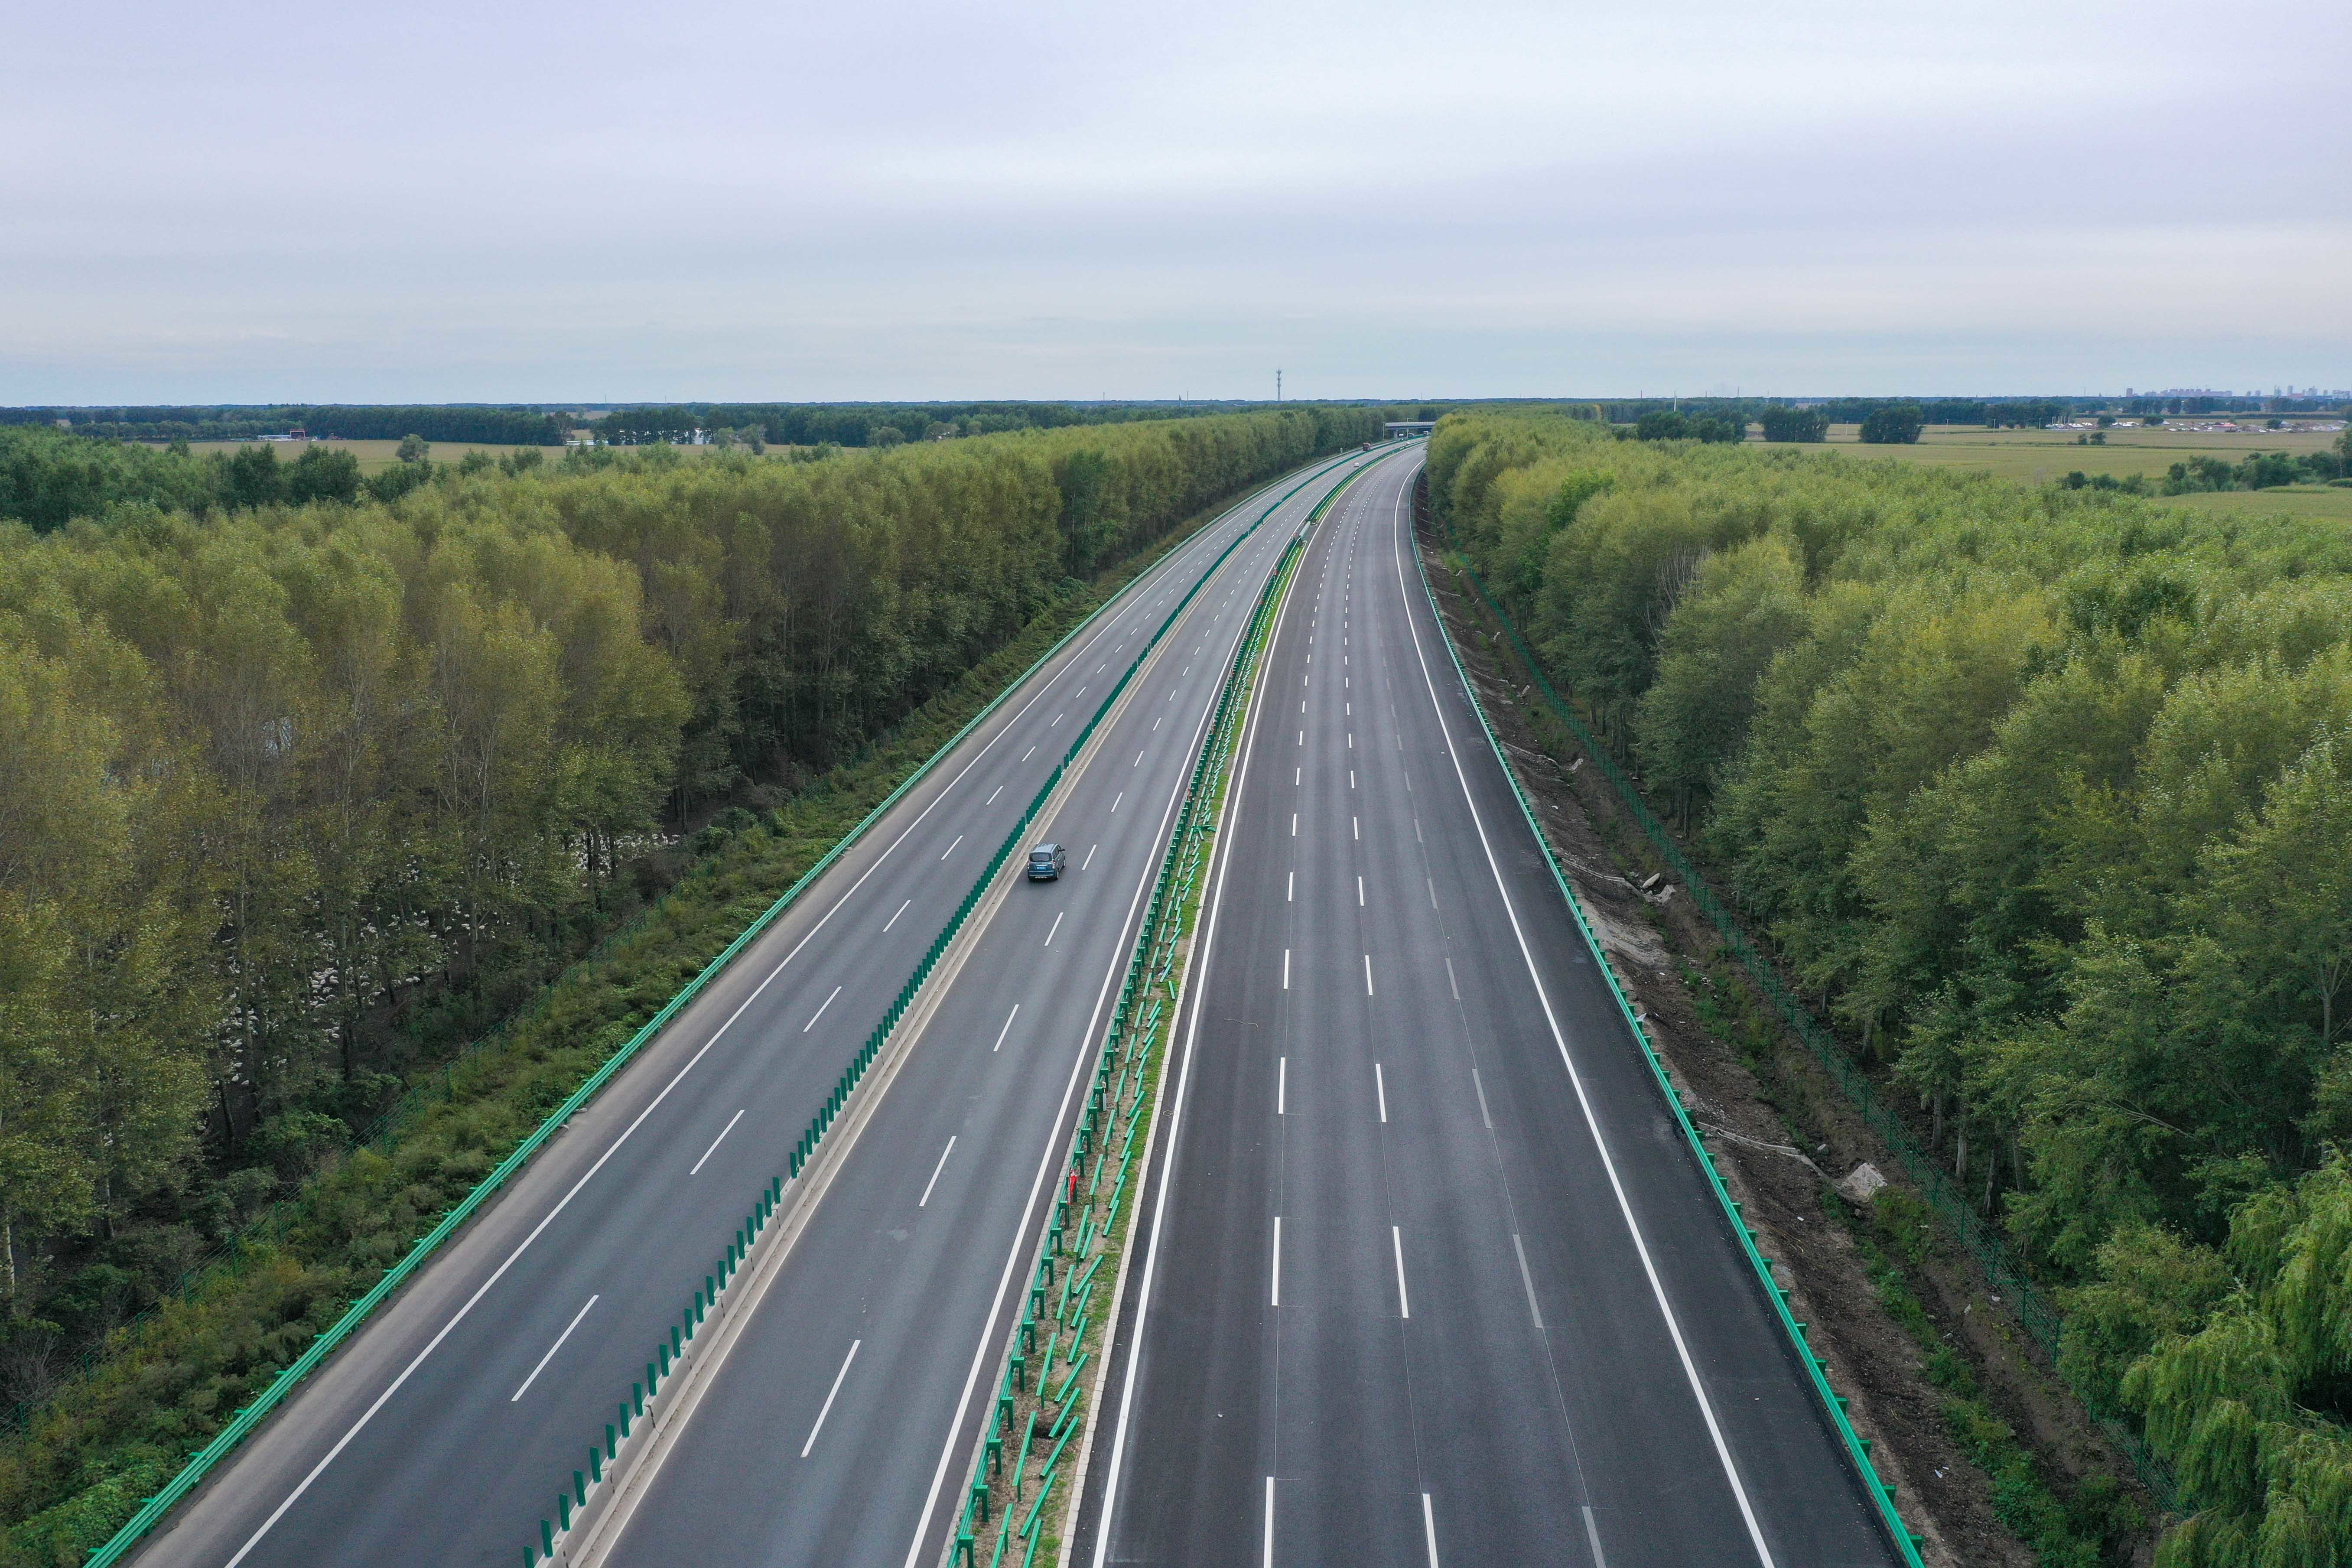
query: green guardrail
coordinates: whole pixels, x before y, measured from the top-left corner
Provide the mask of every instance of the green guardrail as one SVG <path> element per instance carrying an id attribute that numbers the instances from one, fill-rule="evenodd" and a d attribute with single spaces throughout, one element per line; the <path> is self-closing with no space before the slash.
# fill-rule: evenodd
<path id="1" fill-rule="evenodd" d="M 84 1568 L 110 1568 L 373 1314 L 550 1139 L 752 942 L 998 708 L 1105 612 L 1127 603 L 1145 584 L 1141 576 L 1077 623 L 941 745 L 717 955 L 442 1218 L 332 1325 L 311 1342 L 252 1404 L 246 1406 L 159 1491 L 145 1500 L 129 1521 L 85 1561 Z M 1197 577 L 1186 604 L 1231 552 L 1286 500 L 1331 469 L 1361 459 L 1360 452 L 1350 452 L 1312 468 L 1238 534 Z"/>
<path id="2" fill-rule="evenodd" d="M 1279 600 L 1302 558 L 1304 531 L 1325 514 L 1355 475 L 1318 503 L 1268 577 L 1234 654 L 1186 784 L 1176 825 L 1155 877 L 1067 1154 L 1062 1191 L 1055 1196 L 1031 1270 L 1023 1315 L 1013 1329 L 949 1548 L 950 1568 L 977 1568 L 980 1546 L 994 1524 L 990 1568 L 1000 1568 L 1013 1542 L 1027 1542 L 1019 1562 L 1031 1568 L 1043 1538 L 1044 1503 L 1062 1479 L 1061 1458 L 1087 1417 L 1079 1374 L 1094 1352 L 1087 1347 L 1096 1282 L 1126 1202 L 1139 1131 L 1148 1125 L 1147 1075 L 1171 1015 L 1183 919 L 1213 826 L 1209 820 Z M 1016 1523 L 1015 1513 L 1029 1490 L 1032 1456 L 1036 1455 L 1034 1500 Z M 1056 1355 L 1066 1361 L 1059 1387 L 1053 1386 Z"/>
<path id="3" fill-rule="evenodd" d="M 1799 999 L 1645 801 L 1634 782 L 1550 682 L 1516 626 L 1461 550 L 1449 521 L 1445 523 L 1449 552 L 1506 639 L 1547 708 L 1599 770 L 1625 810 L 1791 1033 L 1801 1040 L 1880 1142 L 1948 1233 L 1981 1268 L 1998 1303 L 2009 1309 L 2050 1363 L 2056 1364 L 2063 1319 L 2021 1267 L 1989 1222 L 1980 1215 L 1850 1054 Z M 2097 1425 L 2164 1510 L 2175 1508 L 2175 1482 L 2168 1466 L 2137 1436 L 2111 1418 L 2098 1417 Z"/>
<path id="4" fill-rule="evenodd" d="M 521 1549 L 525 1568 L 554 1555 L 604 1477 L 604 1467 L 617 1459 L 678 1363 L 689 1353 L 694 1334 L 728 1289 L 792 1183 L 798 1180 L 828 1131 L 839 1121 L 868 1070 L 879 1060 L 892 1035 L 1005 863 L 1020 851 L 1029 827 L 1045 809 L 1062 780 L 1159 644 L 1229 558 L 1286 501 L 1338 464 L 1328 464 L 1311 472 L 1282 494 L 1224 546 L 1157 626 L 1067 745 L 1066 750 L 935 936 L 866 1038 L 859 1045 L 789 1152 L 785 1171 L 771 1180 L 686 1309 L 646 1364 L 646 1378 L 619 1406 L 620 1420 L 606 1425 L 602 1444 L 589 1443 L 587 1468 L 572 1470 L 569 1484 L 557 1489 L 555 1512 L 538 1520 L 536 1538 Z"/>
<path id="5" fill-rule="evenodd" d="M 1811 1384 L 1833 1424 L 1843 1446 L 1872 1499 L 1882 1523 L 1908 1568 L 1924 1568 L 1918 1549 L 1923 1538 L 1909 1530 L 1898 1512 L 1893 1490 L 1869 1462 L 1870 1440 L 1857 1434 L 1846 1414 L 1846 1401 L 1829 1383 L 1826 1362 L 1813 1352 L 1806 1337 L 1807 1323 L 1794 1318 L 1788 1306 L 1789 1292 L 1774 1278 L 1771 1259 L 1764 1257 L 1706 1144 L 1613 964 L 1559 867 L 1507 754 L 1486 717 L 1485 707 L 1461 663 L 1417 549 L 1414 555 L 1426 596 L 1450 658 L 1492 750 L 1557 887 L 1612 993 L 1623 1022 L 1641 1048 L 1653 1077 L 1775 1311 L 1779 1323 L 1808 1369 Z"/>

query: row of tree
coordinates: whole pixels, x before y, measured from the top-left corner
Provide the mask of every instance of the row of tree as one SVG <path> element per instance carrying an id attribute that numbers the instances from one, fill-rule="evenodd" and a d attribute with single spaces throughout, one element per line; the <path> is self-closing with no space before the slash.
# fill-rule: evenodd
<path id="1" fill-rule="evenodd" d="M 2206 514 L 2117 495 L 1778 451 L 1612 442 L 1570 419 L 1480 414 L 1444 421 L 1430 447 L 1433 496 L 1541 653 L 1663 805 L 1702 839 L 1793 972 L 1919 1107 L 1922 1134 L 2070 1303 L 2064 1368 L 2093 1405 L 2142 1421 L 2198 1516 L 2165 1550 L 2176 1563 L 2338 1563 L 2352 1552 L 2352 1182 L 2335 1152 L 2352 1143 L 2352 537 L 2333 521 Z"/>
<path id="2" fill-rule="evenodd" d="M 173 440 L 236 440 L 303 429 L 312 438 L 396 440 L 414 433 L 428 440 L 492 445 L 561 446 L 574 423 L 568 413 L 532 405 L 164 405 L 99 407 L 28 407 L 0 410 L 0 426 L 68 426 L 77 434 L 108 439 L 166 442 Z"/>
<path id="3" fill-rule="evenodd" d="M 47 532 L 0 525 L 0 1292 L 6 1376 L 90 1335 L 169 1282 L 199 1249 L 382 1106 L 412 1069 L 446 1057 L 638 900 L 642 858 L 718 802 L 786 789 L 851 753 L 996 647 L 1096 567 L 1139 549 L 1243 487 L 1378 433 L 1378 412 L 1296 411 L 1007 436 L 801 463 L 653 447 L 578 466 L 441 468 L 396 500 L 283 500 L 204 516 L 147 503 Z"/>

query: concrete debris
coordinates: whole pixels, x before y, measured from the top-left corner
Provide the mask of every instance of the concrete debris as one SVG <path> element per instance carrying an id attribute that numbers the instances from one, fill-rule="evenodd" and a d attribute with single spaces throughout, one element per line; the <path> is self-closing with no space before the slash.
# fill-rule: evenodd
<path id="1" fill-rule="evenodd" d="M 1857 1206 L 1869 1204 L 1880 1189 L 1888 1184 L 1873 1164 L 1864 1162 L 1842 1180 L 1834 1184 L 1835 1190 Z"/>

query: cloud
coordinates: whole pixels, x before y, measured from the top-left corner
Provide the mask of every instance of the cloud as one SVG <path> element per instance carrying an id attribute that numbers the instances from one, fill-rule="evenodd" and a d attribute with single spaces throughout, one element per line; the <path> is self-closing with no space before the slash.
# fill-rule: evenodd
<path id="1" fill-rule="evenodd" d="M 0 130 L 16 153 L 0 172 L 0 400 L 1258 395 L 1279 363 L 1300 395 L 1624 393 L 1675 379 L 1857 391 L 2343 381 L 2352 314 L 2334 275 L 2352 229 L 2352 180 L 2336 112 L 2352 12 L 2300 0 L 2227 21 L 2191 5 L 1664 5 L 1631 8 L 1496 4 L 1143 7 L 910 3 L 797 12 L 726 3 L 670 16 L 601 4 L 338 12 L 234 0 L 201 12 L 117 4 L 21 18 Z"/>

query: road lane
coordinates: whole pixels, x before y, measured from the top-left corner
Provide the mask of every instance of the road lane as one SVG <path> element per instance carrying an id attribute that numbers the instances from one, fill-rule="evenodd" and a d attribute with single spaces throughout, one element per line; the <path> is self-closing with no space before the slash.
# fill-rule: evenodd
<path id="1" fill-rule="evenodd" d="M 1139 1254 L 1144 1268 L 1088 1484 L 1082 1560 L 1195 1564 L 1273 1562 L 1454 1563 L 1887 1564 L 1895 1558 L 1573 927 L 1447 661 L 1409 552 L 1408 463 L 1395 461 L 1358 485 L 1322 526 L 1270 656 L 1269 690 L 1307 689 L 1307 710 L 1255 724 L 1232 805 L 1176 1070 L 1158 1206 Z M 1266 1290 L 1266 1239 L 1281 1216 L 1280 1304 Z"/>
<path id="2" fill-rule="evenodd" d="M 144 1546 L 147 1561 L 198 1563 L 415 1563 L 507 1564 L 594 1436 L 751 1200 L 979 868 L 970 846 L 998 843 L 1067 742 L 1060 720 L 1094 701 L 1213 558 L 1297 478 L 1238 506 L 1143 576 L 897 805 L 554 1140 L 491 1205 Z M 1225 575 L 1238 580 L 1271 562 L 1265 540 L 1299 517 L 1349 463 L 1309 485 L 1225 562 Z M 555 1363 L 519 1400 L 509 1397 L 585 1299 L 598 1298 Z M 828 1377 L 844 1347 L 823 1351 Z M 1230 599 L 1213 586 L 1195 606 Z"/>

